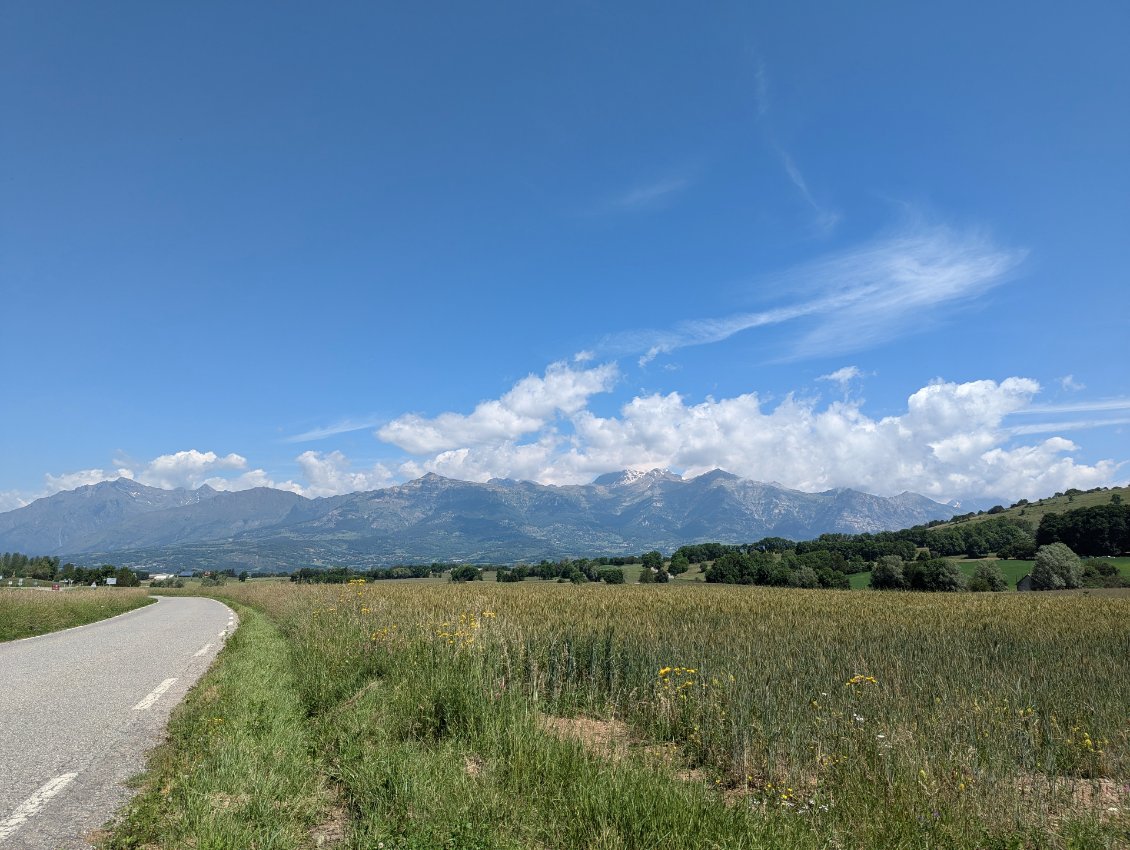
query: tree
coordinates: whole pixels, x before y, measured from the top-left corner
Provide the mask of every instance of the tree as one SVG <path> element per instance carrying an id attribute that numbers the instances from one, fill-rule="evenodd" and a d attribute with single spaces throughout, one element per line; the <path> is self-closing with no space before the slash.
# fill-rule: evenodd
<path id="1" fill-rule="evenodd" d="M 820 580 L 815 570 L 809 566 L 802 566 L 790 574 L 789 579 L 790 586 L 805 588 L 817 588 L 821 586 Z"/>
<path id="2" fill-rule="evenodd" d="M 946 559 L 938 558 L 922 562 L 916 561 L 907 565 L 904 570 L 905 585 L 912 590 L 931 592 L 954 592 L 966 589 L 966 578 L 957 565 Z"/>
<path id="3" fill-rule="evenodd" d="M 244 570 L 239 573 L 238 578 L 239 582 L 246 582 L 249 576 L 248 570 Z"/>
<path id="4" fill-rule="evenodd" d="M 639 578 L 639 584 L 646 584 L 655 583 L 655 573 L 649 566 L 644 566 L 641 571 Z"/>
<path id="5" fill-rule="evenodd" d="M 451 582 L 482 581 L 482 571 L 471 565 L 461 565 L 452 568 L 450 578 Z"/>
<path id="6" fill-rule="evenodd" d="M 1033 588 L 1037 590 L 1049 590 L 1077 588 L 1081 583 L 1081 562 L 1078 556 L 1064 543 L 1052 543 L 1040 547 L 1037 551 L 1032 574 Z"/>
<path id="7" fill-rule="evenodd" d="M 969 591 L 978 592 L 999 592 L 1006 591 L 1008 587 L 1008 582 L 996 561 L 988 561 L 978 564 L 968 584 Z"/>
<path id="8" fill-rule="evenodd" d="M 870 582 L 870 588 L 880 590 L 901 589 L 905 588 L 905 583 L 902 558 L 894 555 L 887 555 L 879 558 L 871 573 Z"/>
<path id="9" fill-rule="evenodd" d="M 140 582 L 135 572 L 127 568 L 123 567 L 115 570 L 113 575 L 117 580 L 116 585 L 122 587 L 135 587 L 140 586 Z"/>
<path id="10" fill-rule="evenodd" d="M 642 555 L 642 563 L 645 568 L 651 568 L 660 569 L 663 565 L 663 555 L 658 551 L 652 551 Z"/>

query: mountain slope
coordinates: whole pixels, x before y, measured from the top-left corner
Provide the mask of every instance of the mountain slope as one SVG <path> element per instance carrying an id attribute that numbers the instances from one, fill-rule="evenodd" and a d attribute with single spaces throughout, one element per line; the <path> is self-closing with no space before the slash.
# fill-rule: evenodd
<path id="1" fill-rule="evenodd" d="M 599 476 L 591 485 L 550 486 L 501 478 L 478 484 L 431 475 L 390 488 L 317 499 L 264 488 L 230 493 L 209 490 L 162 491 L 121 479 L 53 496 L 0 516 L 0 549 L 112 559 L 117 563 L 140 562 L 256 566 L 273 569 L 324 563 L 371 565 L 438 560 L 509 561 L 673 549 L 685 543 L 705 541 L 750 542 L 769 535 L 805 539 L 827 532 L 856 532 L 895 529 L 954 515 L 953 509 L 912 493 L 886 498 L 844 489 L 811 494 L 745 479 L 717 470 L 688 480 L 663 469 L 644 473 L 628 471 Z"/>

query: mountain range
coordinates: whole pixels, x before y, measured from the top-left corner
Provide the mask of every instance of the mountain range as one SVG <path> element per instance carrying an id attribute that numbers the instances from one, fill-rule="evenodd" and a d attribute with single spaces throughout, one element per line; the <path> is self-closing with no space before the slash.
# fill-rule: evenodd
<path id="1" fill-rule="evenodd" d="M 718 470 L 687 479 L 666 470 L 626 471 L 599 476 L 589 485 L 554 486 L 504 478 L 478 483 L 445 478 L 434 474 L 384 489 L 313 499 L 268 487 L 229 492 L 210 488 L 163 490 L 123 478 L 61 492 L 0 515 L 0 550 L 55 555 L 83 564 L 106 561 L 127 566 L 194 568 L 229 567 L 268 571 L 323 565 L 347 565 L 360 568 L 435 561 L 508 562 L 673 550 L 683 544 L 706 541 L 751 542 L 770 535 L 806 540 L 828 532 L 855 533 L 897 529 L 955 515 L 956 509 L 911 492 L 884 498 L 845 488 L 809 493 L 749 480 Z"/>

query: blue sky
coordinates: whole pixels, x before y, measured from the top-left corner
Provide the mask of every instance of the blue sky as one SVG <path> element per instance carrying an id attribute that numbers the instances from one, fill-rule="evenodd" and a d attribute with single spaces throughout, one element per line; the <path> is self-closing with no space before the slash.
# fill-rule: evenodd
<path id="1" fill-rule="evenodd" d="M 6 330 L 0 370 L 7 410 L 0 428 L 0 510 L 61 489 L 124 474 L 155 486 L 282 486 L 314 496 L 387 485 L 431 471 L 479 481 L 495 476 L 574 484 L 616 468 L 666 466 L 691 476 L 714 467 L 811 491 L 847 485 L 886 495 L 909 489 L 939 498 L 1036 496 L 1130 479 L 1130 399 L 1124 346 L 1130 307 L 1130 64 L 1125 57 L 1130 11 L 1125 3 L 786 4 L 487 4 L 77 3 L 11 0 L 0 25 L 0 297 Z"/>

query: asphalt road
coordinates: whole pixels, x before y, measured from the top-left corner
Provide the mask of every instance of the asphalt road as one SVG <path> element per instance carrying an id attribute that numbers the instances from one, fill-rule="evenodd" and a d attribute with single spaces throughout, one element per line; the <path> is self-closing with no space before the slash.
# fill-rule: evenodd
<path id="1" fill-rule="evenodd" d="M 54 850 L 90 847 L 85 837 L 102 825 L 132 793 L 122 783 L 144 769 L 144 754 L 160 741 L 170 712 L 209 665 L 237 622 L 230 608 L 208 598 L 164 597 L 155 604 L 101 622 L 20 641 L 0 643 L 0 850 Z"/>

